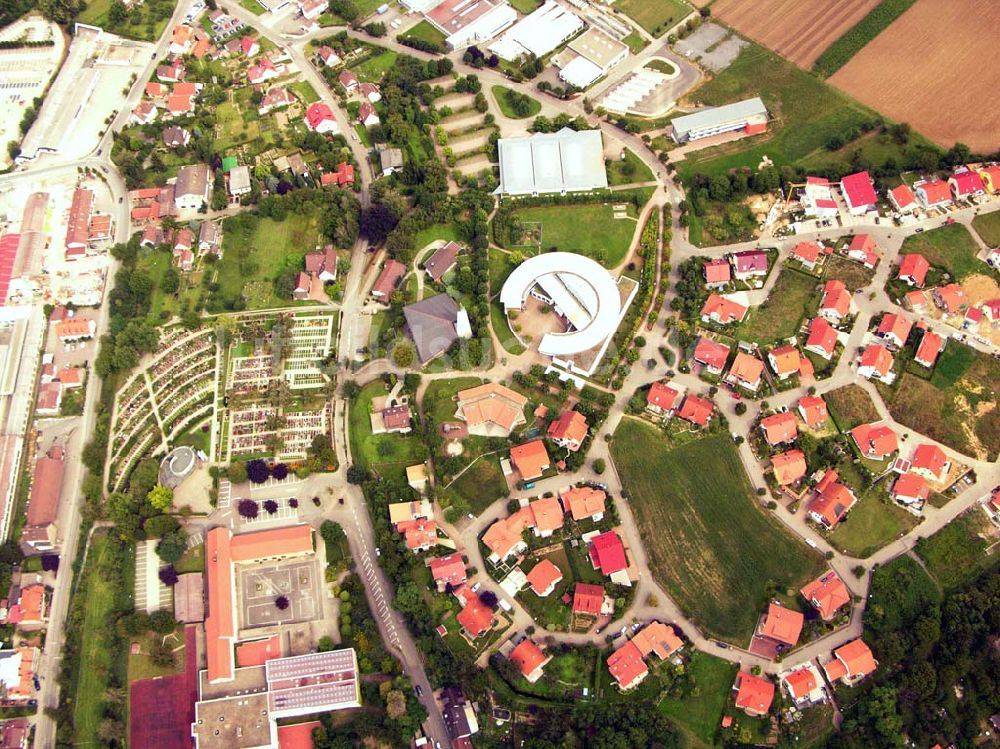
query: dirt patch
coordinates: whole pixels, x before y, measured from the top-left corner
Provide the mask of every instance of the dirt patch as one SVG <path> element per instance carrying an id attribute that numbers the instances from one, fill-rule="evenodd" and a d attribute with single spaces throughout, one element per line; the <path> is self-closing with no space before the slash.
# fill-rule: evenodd
<path id="1" fill-rule="evenodd" d="M 975 274 L 962 279 L 961 286 L 969 297 L 970 305 L 974 306 L 988 300 L 1000 298 L 1000 285 L 992 278 L 988 276 L 980 274 Z"/>
<path id="2" fill-rule="evenodd" d="M 1000 69 L 1000 45 L 983 45 L 983 29 L 1000 28 L 1000 5 L 993 0 L 920 0 L 865 47 L 830 79 L 835 86 L 893 119 L 911 124 L 915 130 L 946 148 L 959 141 L 980 152 L 993 152 L 1000 142 L 1000 108 L 980 106 L 995 95 L 995 76 L 983 72 Z M 955 116 L 962 111 L 976 111 L 975 117 Z M 915 64 L 915 54 L 919 54 L 919 64 Z M 712 11 L 719 11 L 717 2 Z"/>
<path id="3" fill-rule="evenodd" d="M 712 14 L 734 27 L 740 32 L 787 58 L 798 66 L 808 70 L 828 46 L 851 28 L 878 4 L 880 0 L 846 0 L 834 4 L 826 0 L 718 0 L 712 7 Z"/>

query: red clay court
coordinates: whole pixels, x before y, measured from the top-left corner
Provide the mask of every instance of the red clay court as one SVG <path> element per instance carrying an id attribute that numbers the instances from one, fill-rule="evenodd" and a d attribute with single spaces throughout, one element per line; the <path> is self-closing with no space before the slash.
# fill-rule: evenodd
<path id="1" fill-rule="evenodd" d="M 129 746 L 133 749 L 188 749 L 194 745 L 191 735 L 191 723 L 195 720 L 194 708 L 197 697 L 198 672 L 197 667 L 195 625 L 187 625 L 185 629 L 185 671 L 179 674 L 135 681 L 130 686 L 130 719 Z"/>

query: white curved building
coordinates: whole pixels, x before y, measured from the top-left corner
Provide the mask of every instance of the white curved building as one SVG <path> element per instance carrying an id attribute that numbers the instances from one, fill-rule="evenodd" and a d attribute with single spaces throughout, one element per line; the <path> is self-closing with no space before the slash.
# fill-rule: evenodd
<path id="1" fill-rule="evenodd" d="M 590 376 L 595 370 L 638 287 L 633 283 L 624 301 L 620 285 L 604 267 L 586 256 L 567 252 L 542 253 L 526 260 L 513 271 L 503 285 L 500 296 L 505 312 L 522 309 L 529 295 L 551 306 L 567 323 L 567 331 L 545 333 L 539 344 L 539 353 L 553 357 L 559 363 L 578 373 Z M 585 361 L 575 362 L 574 357 L 586 353 Z"/>

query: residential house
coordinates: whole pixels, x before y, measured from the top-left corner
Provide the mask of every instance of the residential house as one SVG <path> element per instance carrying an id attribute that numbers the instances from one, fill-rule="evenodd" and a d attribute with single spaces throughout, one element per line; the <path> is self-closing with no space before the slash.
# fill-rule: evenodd
<path id="1" fill-rule="evenodd" d="M 334 184 L 340 187 L 346 187 L 353 184 L 355 179 L 355 170 L 353 165 L 346 162 L 342 162 L 337 166 L 337 170 L 332 172 L 324 172 L 321 176 L 321 186 L 325 187 Z"/>
<path id="2" fill-rule="evenodd" d="M 191 272 L 194 267 L 194 253 L 190 250 L 182 250 L 181 252 L 176 254 L 176 257 L 180 270 L 184 272 Z"/>
<path id="3" fill-rule="evenodd" d="M 889 344 L 898 348 L 904 348 L 912 327 L 912 323 L 907 319 L 901 315 L 896 313 L 887 313 L 883 315 L 876 332 L 876 334 Z"/>
<path id="4" fill-rule="evenodd" d="M 40 652 L 37 647 L 20 646 L 16 648 L 7 650 L 0 650 L 0 688 L 7 702 L 22 705 L 30 700 L 36 699 L 38 695 L 34 685 Z"/>
<path id="5" fill-rule="evenodd" d="M 877 379 L 887 384 L 891 384 L 895 378 L 893 370 L 893 357 L 891 352 L 884 346 L 877 344 L 870 344 L 862 352 L 858 365 L 858 374 L 867 379 Z"/>
<path id="6" fill-rule="evenodd" d="M 336 134 L 340 130 L 332 111 L 328 105 L 322 102 L 315 102 L 307 108 L 304 119 L 307 128 L 312 131 L 323 134 L 328 133 Z"/>
<path id="7" fill-rule="evenodd" d="M 527 583 L 532 589 L 534 593 L 540 597 L 546 597 L 554 591 L 556 585 L 563 580 L 563 575 L 560 569 L 552 562 L 546 558 L 541 561 L 533 567 L 526 577 Z"/>
<path id="8" fill-rule="evenodd" d="M 721 375 L 724 368 L 730 352 L 730 347 L 708 338 L 701 337 L 696 344 L 693 355 L 694 360 L 703 365 L 710 374 Z"/>
<path id="9" fill-rule="evenodd" d="M 320 59 L 326 67 L 334 67 L 342 63 L 342 58 L 332 49 L 328 46 L 323 45 L 319 50 L 318 55 Z"/>
<path id="10" fill-rule="evenodd" d="M 650 653 L 655 653 L 661 661 L 669 658 L 684 646 L 684 642 L 678 635 L 674 627 L 654 620 L 638 631 L 631 640 L 638 648 L 642 657 L 646 658 Z"/>
<path id="11" fill-rule="evenodd" d="M 831 570 L 824 573 L 818 578 L 809 583 L 800 590 L 801 594 L 819 614 L 824 621 L 831 621 L 839 610 L 851 602 L 851 593 L 835 571 Z"/>
<path id="12" fill-rule="evenodd" d="M 522 552 L 527 548 L 523 538 L 523 532 L 533 527 L 534 517 L 530 507 L 523 507 L 506 518 L 497 520 L 488 527 L 482 538 L 482 542 L 490 551 L 490 560 L 495 564 L 504 561 L 509 557 Z"/>
<path id="13" fill-rule="evenodd" d="M 249 58 L 256 56 L 260 51 L 260 46 L 256 39 L 250 36 L 241 36 L 240 43 L 240 50 L 243 55 Z"/>
<path id="14" fill-rule="evenodd" d="M 985 187 L 982 178 L 978 172 L 964 168 L 957 171 L 949 178 L 948 183 L 952 194 L 956 200 L 968 200 L 985 194 Z"/>
<path id="15" fill-rule="evenodd" d="M 835 352 L 838 339 L 837 331 L 825 318 L 817 317 L 810 322 L 808 329 L 808 335 L 804 346 L 805 350 L 816 354 L 826 360 L 831 360 Z"/>
<path id="16" fill-rule="evenodd" d="M 840 183 L 841 191 L 851 215 L 862 215 L 875 209 L 877 204 L 877 197 L 871 177 L 866 170 L 843 177 Z"/>
<path id="17" fill-rule="evenodd" d="M 808 510 L 810 518 L 828 530 L 833 530 L 844 518 L 858 500 L 848 487 L 838 481 L 839 476 L 836 470 L 828 469 L 815 488 L 816 495 L 809 505 Z"/>
<path id="18" fill-rule="evenodd" d="M 194 110 L 194 104 L 191 95 L 175 94 L 171 94 L 168 98 L 166 108 L 169 114 L 173 117 L 178 117 L 192 113 Z"/>
<path id="19" fill-rule="evenodd" d="M 914 291 L 906 292 L 904 296 L 904 306 L 908 308 L 912 311 L 920 313 L 926 311 L 926 305 L 927 301 L 924 291 L 915 290 Z"/>
<path id="20" fill-rule="evenodd" d="M 543 652 L 531 639 L 526 637 L 509 653 L 509 659 L 519 670 L 524 678 L 530 683 L 535 683 L 543 674 L 544 666 L 551 660 L 552 656 L 546 656 Z"/>
<path id="21" fill-rule="evenodd" d="M 762 361 L 740 350 L 736 356 L 730 368 L 727 381 L 731 382 L 754 392 L 759 388 L 764 366 Z"/>
<path id="22" fill-rule="evenodd" d="M 380 145 L 378 149 L 382 172 L 383 176 L 388 176 L 403 169 L 403 156 L 401 148 L 388 148 Z"/>
<path id="23" fill-rule="evenodd" d="M 791 257 L 796 260 L 807 269 L 811 271 L 814 270 L 820 256 L 824 251 L 824 247 L 820 244 L 816 242 L 798 242 L 791 252 Z"/>
<path id="24" fill-rule="evenodd" d="M 724 259 L 719 258 L 703 263 L 703 270 L 707 289 L 713 289 L 723 288 L 731 282 L 731 265 Z"/>
<path id="25" fill-rule="evenodd" d="M 93 338 L 96 332 L 96 322 L 92 319 L 86 319 L 76 317 L 58 322 L 55 326 L 55 334 L 61 343 L 69 343 Z"/>
<path id="26" fill-rule="evenodd" d="M 421 463 L 406 467 L 406 474 L 407 484 L 416 491 L 421 494 L 425 493 L 428 485 L 428 472 L 426 463 Z"/>
<path id="27" fill-rule="evenodd" d="M 35 575 L 36 582 L 32 583 L 28 582 L 28 575 L 24 574 L 22 578 L 20 587 L 12 586 L 12 591 L 16 590 L 8 601 L 10 605 L 3 623 L 16 625 L 21 630 L 34 630 L 44 627 L 49 620 L 48 611 L 48 598 L 45 585 L 41 581 L 41 575 Z"/>
<path id="28" fill-rule="evenodd" d="M 890 190 L 888 194 L 889 200 L 895 210 L 901 213 L 912 213 L 918 206 L 917 199 L 912 189 L 907 184 L 903 184 Z"/>
<path id="29" fill-rule="evenodd" d="M 933 290 L 933 297 L 936 305 L 948 314 L 957 314 L 968 306 L 968 297 L 964 289 L 958 283 L 952 283 L 944 286 L 938 287 Z"/>
<path id="30" fill-rule="evenodd" d="M 189 228 L 185 227 L 177 231 L 174 236 L 173 253 L 175 256 L 184 251 L 189 250 L 193 247 L 195 240 L 193 232 Z"/>
<path id="31" fill-rule="evenodd" d="M 803 209 L 805 216 L 815 218 L 829 218 L 837 215 L 839 211 L 837 204 L 834 199 L 829 181 L 825 178 L 812 176 L 808 176 L 800 197 L 800 204 Z"/>
<path id="32" fill-rule="evenodd" d="M 562 507 L 557 497 L 544 497 L 528 503 L 533 518 L 532 523 L 533 532 L 536 537 L 545 538 L 550 537 L 554 531 L 561 529 L 564 523 L 564 515 Z"/>
<path id="33" fill-rule="evenodd" d="M 296 0 L 301 16 L 308 21 L 315 21 L 326 11 L 329 5 L 328 0 Z M 325 49 L 329 49 L 327 46 Z"/>
<path id="34" fill-rule="evenodd" d="M 187 25 L 182 24 L 174 27 L 168 49 L 170 54 L 180 56 L 188 54 L 194 43 L 194 29 Z"/>
<path id="35" fill-rule="evenodd" d="M 781 683 L 785 688 L 792 702 L 801 709 L 825 700 L 825 694 L 822 680 L 812 663 L 809 663 L 781 677 Z"/>
<path id="36" fill-rule="evenodd" d="M 161 99 L 166 96 L 169 90 L 167 86 L 159 82 L 151 81 L 146 84 L 144 91 L 145 95 L 153 99 Z"/>
<path id="37" fill-rule="evenodd" d="M 945 206 L 952 202 L 951 192 L 948 183 L 937 179 L 919 182 L 915 186 L 915 192 L 918 199 L 925 209 L 930 209 Z"/>
<path id="38" fill-rule="evenodd" d="M 787 411 L 764 417 L 760 422 L 760 427 L 768 444 L 773 447 L 780 444 L 791 443 L 798 437 L 797 421 L 793 413 Z"/>
<path id="39" fill-rule="evenodd" d="M 456 587 L 466 582 L 467 578 L 466 566 L 460 553 L 454 553 L 429 560 L 428 565 L 434 580 L 439 590 L 443 592 L 449 586 Z"/>
<path id="40" fill-rule="evenodd" d="M 736 322 L 742 322 L 745 318 L 748 311 L 747 307 L 726 297 L 714 293 L 709 295 L 701 311 L 701 319 L 705 322 L 713 322 L 720 325 L 726 325 Z"/>
<path id="41" fill-rule="evenodd" d="M 249 82 L 254 85 L 258 85 L 279 77 L 284 71 L 284 66 L 278 67 L 269 57 L 262 57 L 257 63 L 249 68 L 247 72 L 247 78 Z"/>
<path id="42" fill-rule="evenodd" d="M 36 403 L 35 410 L 37 415 L 41 417 L 54 416 L 58 415 L 61 407 L 62 389 L 61 383 L 57 382 L 51 382 L 40 385 L 37 390 Z"/>
<path id="43" fill-rule="evenodd" d="M 705 427 L 708 423 L 712 415 L 714 408 L 712 401 L 700 397 L 689 393 L 685 398 L 680 408 L 677 412 L 678 417 L 687 421 L 700 427 Z"/>
<path id="44" fill-rule="evenodd" d="M 359 84 L 357 77 L 349 70 L 344 69 L 339 75 L 338 78 L 339 83 L 343 86 L 348 93 L 351 93 Z"/>
<path id="45" fill-rule="evenodd" d="M 155 121 L 157 117 L 158 111 L 155 105 L 151 101 L 141 100 L 133 110 L 130 116 L 130 124 L 144 125 L 149 124 Z"/>
<path id="46" fill-rule="evenodd" d="M 201 164 L 188 166 L 183 166 L 178 169 L 174 190 L 174 204 L 177 211 L 190 210 L 199 210 L 208 202 L 212 186 L 212 180 L 208 166 Z"/>
<path id="47" fill-rule="evenodd" d="M 183 80 L 186 74 L 185 68 L 183 64 L 180 60 L 175 59 L 169 63 L 156 67 L 156 76 L 159 81 L 165 83 L 177 82 Z"/>
<path id="48" fill-rule="evenodd" d="M 804 615 L 800 612 L 788 608 L 776 602 L 770 602 L 766 616 L 761 621 L 757 631 L 758 635 L 789 647 L 795 647 L 801 634 L 804 623 Z"/>
<path id="49" fill-rule="evenodd" d="M 826 423 L 828 419 L 828 413 L 827 406 L 823 398 L 818 396 L 806 395 L 799 400 L 798 409 L 800 415 L 810 429 L 817 429 L 823 427 Z"/>
<path id="50" fill-rule="evenodd" d="M 875 460 L 882 460 L 898 450 L 898 437 L 888 426 L 878 423 L 860 424 L 851 431 L 851 435 L 862 455 Z"/>
<path id="51" fill-rule="evenodd" d="M 358 121 L 367 128 L 380 124 L 380 120 L 373 105 L 368 101 L 363 101 L 358 112 Z"/>
<path id="52" fill-rule="evenodd" d="M 464 606 L 455 618 L 462 627 L 465 634 L 470 640 L 474 640 L 492 628 L 494 621 L 494 617 L 492 609 L 484 604 L 477 593 L 466 590 L 463 598 Z"/>
<path id="53" fill-rule="evenodd" d="M 252 191 L 252 187 L 250 169 L 248 165 L 239 165 L 229 171 L 227 176 L 228 190 L 231 197 L 238 198 L 243 195 L 248 194 Z"/>
<path id="54" fill-rule="evenodd" d="M 559 495 L 564 511 L 570 514 L 574 521 L 582 521 L 590 518 L 593 522 L 600 522 L 604 515 L 607 496 L 604 491 L 587 486 L 582 486 L 561 490 Z"/>
<path id="55" fill-rule="evenodd" d="M 298 300 L 303 300 L 308 299 L 311 288 L 311 280 L 308 274 L 300 271 L 296 276 L 295 284 L 293 290 L 293 299 Z"/>
<path id="56" fill-rule="evenodd" d="M 458 406 L 454 417 L 464 422 L 470 433 L 482 436 L 498 436 L 507 437 L 515 427 L 526 422 L 523 409 L 528 404 L 528 399 L 513 390 L 497 383 L 487 383 L 476 387 L 460 391 L 456 395 Z"/>
<path id="57" fill-rule="evenodd" d="M 47 452 L 36 460 L 29 492 L 25 526 L 20 539 L 22 549 L 27 553 L 42 553 L 54 550 L 56 546 L 57 531 L 56 527 L 65 471 L 65 449 L 59 445 L 53 445 Z M 49 383 L 58 387 L 60 383 Z"/>
<path id="58" fill-rule="evenodd" d="M 602 586 L 577 582 L 574 589 L 572 611 L 573 615 L 598 617 L 603 613 L 604 597 L 604 590 Z"/>
<path id="59" fill-rule="evenodd" d="M 749 250 L 730 254 L 730 259 L 733 267 L 734 277 L 745 282 L 755 278 L 767 277 L 769 269 L 769 263 L 767 253 L 759 250 Z"/>
<path id="60" fill-rule="evenodd" d="M 982 302 L 982 307 L 985 317 L 991 324 L 996 325 L 1000 320 L 1000 298 L 992 299 Z"/>
<path id="61" fill-rule="evenodd" d="M 169 148 L 176 148 L 182 146 L 186 146 L 190 140 L 190 132 L 180 126 L 172 125 L 164 129 L 162 135 L 163 143 Z"/>
<path id="62" fill-rule="evenodd" d="M 511 461 L 523 480 L 528 481 L 539 478 L 551 465 L 543 440 L 537 439 L 526 443 L 512 447 L 510 451 L 510 457 Z"/>
<path id="63" fill-rule="evenodd" d="M 848 643 L 833 651 L 833 659 L 822 666 L 830 683 L 839 680 L 847 686 L 854 686 L 877 669 L 878 664 L 866 643 L 859 638 Z"/>
<path id="64" fill-rule="evenodd" d="M 588 550 L 593 569 L 599 570 L 613 582 L 620 585 L 631 586 L 632 582 L 628 573 L 628 565 L 624 545 L 616 531 L 612 530 L 597 535 L 590 539 Z"/>
<path id="65" fill-rule="evenodd" d="M 274 110 L 286 107 L 292 104 L 296 101 L 294 96 L 285 88 L 280 86 L 274 86 L 265 93 L 258 107 L 258 112 L 261 116 L 265 115 Z"/>
<path id="66" fill-rule="evenodd" d="M 841 281 L 835 279 L 827 282 L 823 288 L 823 293 L 818 312 L 820 316 L 832 322 L 838 322 L 850 315 L 854 306 L 852 295 Z"/>
<path id="67" fill-rule="evenodd" d="M 382 97 L 379 88 L 374 84 L 366 82 L 362 82 L 359 86 L 359 93 L 366 98 L 369 102 L 374 103 L 381 101 Z"/>
<path id="68" fill-rule="evenodd" d="M 774 455 L 771 460 L 772 468 L 777 483 L 782 486 L 793 484 L 804 476 L 807 471 L 805 455 L 802 451 L 796 449 Z"/>
<path id="69" fill-rule="evenodd" d="M 455 266 L 459 252 L 461 251 L 461 245 L 453 241 L 449 241 L 437 249 L 428 261 L 424 262 L 424 270 L 431 279 L 436 282 L 440 282 L 444 275 Z"/>
<path id="70" fill-rule="evenodd" d="M 853 236 L 846 253 L 849 258 L 861 263 L 867 268 L 874 269 L 877 265 L 879 261 L 879 256 L 877 252 L 877 244 L 874 238 L 868 234 L 859 234 Z"/>
<path id="71" fill-rule="evenodd" d="M 198 249 L 201 254 L 210 254 L 221 255 L 222 235 L 221 222 L 211 221 L 205 221 L 199 226 Z"/>
<path id="72" fill-rule="evenodd" d="M 578 411 L 573 410 L 564 412 L 548 426 L 547 436 L 559 446 L 565 448 L 571 452 L 575 452 L 579 450 L 588 434 L 588 424 L 585 416 Z"/>
<path id="73" fill-rule="evenodd" d="M 919 511 L 923 506 L 930 494 L 930 487 L 922 476 L 913 472 L 907 472 L 898 476 L 894 482 L 890 491 L 890 496 L 899 503 L 913 508 Z"/>
<path id="74" fill-rule="evenodd" d="M 399 281 L 406 273 L 406 267 L 401 263 L 390 258 L 386 262 L 371 291 L 371 296 L 381 301 L 387 301 L 392 292 L 394 291 Z"/>
<path id="75" fill-rule="evenodd" d="M 915 253 L 902 256 L 897 274 L 897 278 L 905 281 L 908 285 L 918 287 L 923 287 L 930 265 L 928 261 L 920 254 Z"/>
<path id="76" fill-rule="evenodd" d="M 979 175 L 987 192 L 992 195 L 1000 192 L 1000 165 L 995 164 L 979 168 Z"/>
<path id="77" fill-rule="evenodd" d="M 615 679 L 620 690 L 627 691 L 637 686 L 645 679 L 649 672 L 638 647 L 631 639 L 608 657 L 606 662 L 610 673 Z"/>
<path id="78" fill-rule="evenodd" d="M 787 344 L 773 349 L 767 355 L 769 364 L 772 370 L 780 380 L 785 380 L 794 375 L 799 374 L 801 361 L 799 352 L 793 345 Z"/>
<path id="79" fill-rule="evenodd" d="M 734 691 L 736 691 L 735 706 L 753 717 L 765 715 L 769 712 L 773 700 L 775 688 L 773 683 L 766 679 L 742 671 L 737 674 L 736 681 L 734 685 Z"/>
<path id="80" fill-rule="evenodd" d="M 448 350 L 459 340 L 471 338 L 472 332 L 467 311 L 461 307 L 447 294 L 439 294 L 405 306 L 403 312 L 405 320 L 404 331 L 414 342 L 420 362 L 424 364 Z"/>
<path id="81" fill-rule="evenodd" d="M 914 473 L 918 474 L 931 481 L 943 482 L 947 476 L 951 467 L 950 460 L 940 447 L 931 443 L 922 443 L 914 451 L 910 464 L 910 470 Z"/>
<path id="82" fill-rule="evenodd" d="M 680 392 L 663 382 L 654 382 L 647 393 L 646 400 L 646 410 L 657 415 L 670 417 L 672 415 L 680 397 Z"/>
<path id="83" fill-rule="evenodd" d="M 316 251 L 305 254 L 304 263 L 306 272 L 318 278 L 321 282 L 326 283 L 335 281 L 337 277 L 337 256 L 336 251 L 332 245 L 328 245 L 321 251 Z"/>

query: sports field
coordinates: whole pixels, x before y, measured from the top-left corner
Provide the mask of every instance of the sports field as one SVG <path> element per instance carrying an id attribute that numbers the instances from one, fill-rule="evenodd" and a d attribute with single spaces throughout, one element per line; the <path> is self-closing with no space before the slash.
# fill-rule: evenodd
<path id="1" fill-rule="evenodd" d="M 733 442 L 725 435 L 712 435 L 670 450 L 658 429 L 632 418 L 625 418 L 617 430 L 610 447 L 636 515 L 654 576 L 699 626 L 712 635 L 745 644 L 768 597 L 767 586 L 774 583 L 781 588 L 797 588 L 821 570 L 820 557 L 795 540 L 758 507 Z"/>
<path id="2" fill-rule="evenodd" d="M 983 73 L 1000 69 L 1000 45 L 982 45 L 984 29 L 1000 29 L 1000 4 L 992 0 L 919 0 L 829 79 L 835 86 L 894 120 L 909 123 L 916 130 L 942 146 L 949 147 L 957 142 L 965 143 L 975 152 L 992 153 L 1000 144 L 1000 108 L 979 106 L 996 94 L 996 76 Z M 962 111 L 976 111 L 973 117 L 954 116 Z M 919 64 L 915 64 L 914 52 L 919 50 Z"/>
<path id="3" fill-rule="evenodd" d="M 815 61 L 827 47 L 851 28 L 878 4 L 880 0 L 850 0 L 833 4 L 827 0 L 719 0 L 712 5 L 712 15 L 719 18 L 742 33 L 783 56 L 804 69 L 810 69 Z"/>

